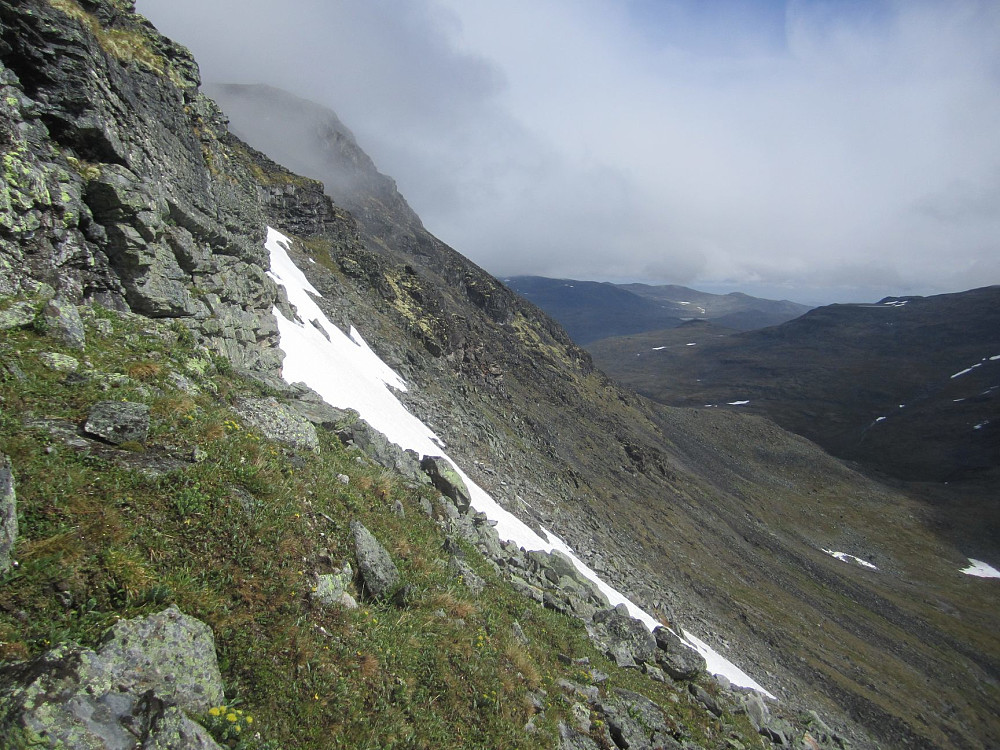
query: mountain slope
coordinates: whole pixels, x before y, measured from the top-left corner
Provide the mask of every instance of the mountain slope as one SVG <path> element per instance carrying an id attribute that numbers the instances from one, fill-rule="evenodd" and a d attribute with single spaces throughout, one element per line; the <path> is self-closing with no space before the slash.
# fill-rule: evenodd
<path id="1" fill-rule="evenodd" d="M 707 320 L 739 330 L 748 330 L 778 324 L 794 318 L 811 308 L 787 301 L 778 302 L 756 298 L 737 293 L 722 295 L 711 294 L 673 285 L 653 286 L 642 284 L 616 284 L 529 276 L 518 276 L 502 280 L 506 285 L 531 301 L 559 322 L 577 344 L 584 346 L 604 338 L 676 327 L 689 320 Z"/>
<path id="2" fill-rule="evenodd" d="M 333 313 L 349 307 L 367 340 L 415 386 L 403 398 L 442 438 L 472 477 L 515 513 L 560 533 L 589 564 L 623 588 L 634 599 L 725 649 L 724 642 L 736 643 L 750 658 L 748 672 L 767 672 L 765 687 L 796 703 L 801 699 L 854 718 L 892 744 L 924 742 L 975 746 L 986 713 L 968 687 L 996 671 L 997 644 L 987 622 L 991 590 L 953 573 L 965 558 L 936 539 L 925 526 L 924 505 L 845 469 L 816 448 L 754 419 L 729 415 L 702 416 L 653 406 L 619 389 L 591 367 L 590 360 L 541 312 L 518 298 L 449 249 L 415 229 L 405 214 L 393 238 L 367 246 L 377 256 L 335 252 L 333 267 L 296 255 Z M 870 577 L 821 552 L 825 548 L 878 558 L 882 574 Z M 943 684 L 961 708 L 961 718 L 944 719 L 938 703 Z M 978 623 L 958 637 L 947 634 L 955 626 L 938 605 L 961 610 L 964 623 Z M 338 151 L 315 153 L 305 144 L 299 160 L 336 164 Z M 401 322 L 423 346 L 419 356 L 391 330 Z M 829 640 L 814 637 L 817 621 L 833 630 Z M 935 674 L 933 692 L 913 674 Z M 272 117 L 273 133 L 256 145 L 278 139 L 282 130 Z M 458 335 L 446 338 L 437 333 L 445 320 Z M 375 270 L 361 277 L 353 271 L 362 260 Z M 358 206 L 376 199 L 359 194 L 348 199 Z M 233 127 L 248 135 L 248 124 L 234 120 Z M 951 673 L 945 664 L 966 665 Z"/>
<path id="3" fill-rule="evenodd" d="M 552 320 L 421 229 L 397 195 L 359 191 L 357 219 L 325 198 L 315 182 L 292 173 L 224 131 L 219 110 L 197 90 L 197 71 L 188 55 L 132 15 L 124 2 L 0 1 L 3 139 L 18 168 L 4 175 L 9 202 L 0 205 L 4 293 L 33 298 L 47 284 L 69 305 L 111 320 L 110 340 L 128 344 L 74 378 L 46 368 L 52 343 L 20 322 L 5 355 L 4 448 L 29 487 L 23 546 L 32 561 L 1 612 L 5 631 L 20 639 L 24 591 L 30 593 L 30 633 L 5 659 L 41 654 L 52 636 L 99 637 L 97 625 L 179 595 L 226 633 L 225 678 L 272 705 L 272 716 L 296 742 L 319 747 L 330 738 L 427 746 L 489 744 L 471 723 L 456 733 L 395 734 L 401 714 L 444 704 L 469 717 L 496 709 L 507 733 L 521 715 L 506 698 L 520 670 L 497 636 L 521 610 L 539 627 L 552 627 L 543 607 L 467 602 L 436 571 L 441 541 L 429 526 L 402 521 L 387 501 L 398 498 L 409 520 L 422 492 L 390 472 L 368 471 L 360 494 L 336 476 L 360 456 L 341 453 L 330 429 L 322 431 L 319 463 L 302 447 L 276 457 L 255 429 L 242 428 L 227 409 L 251 394 L 306 410 L 333 431 L 343 429 L 307 393 L 281 382 L 276 309 L 289 321 L 297 315 L 273 280 L 263 243 L 268 222 L 294 235 L 288 254 L 322 296 L 315 303 L 345 333 L 353 324 L 376 353 L 408 381 L 402 401 L 441 437 L 468 475 L 524 521 L 558 532 L 588 564 L 646 608 L 708 641 L 776 693 L 786 714 L 817 709 L 858 747 L 893 746 L 987 747 L 998 739 L 996 591 L 957 572 L 965 557 L 927 529 L 919 502 L 853 472 L 809 444 L 756 418 L 661 408 L 614 386 Z M 277 589 L 294 587 L 303 557 L 318 574 L 343 557 L 352 512 L 402 538 L 392 551 L 450 620 L 470 620 L 484 635 L 455 631 L 450 672 L 420 645 L 444 628 L 419 587 L 415 611 L 387 604 L 358 615 L 315 615 L 305 597 L 289 601 Z M 152 455 L 171 448 L 197 456 L 184 430 L 189 414 L 217 453 L 208 466 L 162 484 L 132 474 L 104 489 L 99 455 L 69 461 L 67 444 L 29 423 L 35 410 L 73 425 L 103 384 L 156 406 Z M 190 406 L 175 390 L 178 357 L 197 344 L 191 378 L 234 366 L 250 379 L 220 380 Z M 341 144 L 319 157 L 352 172 L 363 162 L 330 118 L 324 144 Z M 732 713 L 680 737 L 712 746 L 728 743 Z M 585 651 L 574 635 L 543 638 L 547 667 Z M 254 514 L 257 500 L 279 521 L 262 547 L 240 513 Z M 477 668 L 480 645 L 492 660 L 477 677 L 493 694 L 472 693 L 461 676 Z M 825 547 L 876 560 L 880 572 L 851 567 L 822 551 Z M 377 737 L 364 740 L 354 687 L 361 686 Z M 155 571 L 176 562 L 177 589 L 155 589 Z M 684 722 L 691 692 L 663 683 L 679 705 L 671 721 Z M 509 744 L 551 741 L 551 724 L 546 735 L 506 734 Z M 79 567 L 64 581 L 60 555 Z M 164 534 L 183 540 L 176 559 Z M 628 687 L 653 682 L 633 670 Z M 163 319 L 145 325 L 128 311 Z M 16 317 L 21 298 L 2 308 Z"/>

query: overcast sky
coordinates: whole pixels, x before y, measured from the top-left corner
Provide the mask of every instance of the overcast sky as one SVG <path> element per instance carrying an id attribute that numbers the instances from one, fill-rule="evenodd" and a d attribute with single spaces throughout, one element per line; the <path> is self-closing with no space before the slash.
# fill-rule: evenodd
<path id="1" fill-rule="evenodd" d="M 138 0 L 137 7 L 167 35 L 193 49 L 206 81 L 272 84 L 335 109 L 382 171 L 393 177 L 428 229 L 497 276 L 532 274 L 583 279 L 683 284 L 711 291 L 736 290 L 812 303 L 877 299 L 886 295 L 929 294 L 1000 283 L 1000 2 L 986 0 L 284 0 Z"/>

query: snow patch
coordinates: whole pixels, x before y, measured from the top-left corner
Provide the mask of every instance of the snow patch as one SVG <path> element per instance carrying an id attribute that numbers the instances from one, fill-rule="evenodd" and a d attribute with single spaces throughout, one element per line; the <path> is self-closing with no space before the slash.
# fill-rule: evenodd
<path id="1" fill-rule="evenodd" d="M 972 428 L 975 430 L 980 430 L 984 427 L 990 423 L 990 420 L 986 420 L 976 425 Z"/>
<path id="2" fill-rule="evenodd" d="M 965 574 L 978 577 L 989 578 L 1000 578 L 1000 571 L 987 563 L 968 557 L 970 565 L 960 571 Z"/>
<path id="3" fill-rule="evenodd" d="M 884 421 L 888 418 L 884 416 L 880 416 L 875 419 L 875 421 L 876 423 Z"/>
<path id="4" fill-rule="evenodd" d="M 689 342 L 691 343 L 687 343 L 686 346 L 696 346 L 697 344 L 697 342 Z"/>
<path id="5" fill-rule="evenodd" d="M 666 346 L 659 346 L 657 347 L 653 347 L 652 350 L 657 351 L 663 350 L 667 348 Z"/>
<path id="6" fill-rule="evenodd" d="M 728 405 L 733 405 L 738 406 L 747 405 L 751 402 L 748 400 L 739 400 L 731 402 L 727 402 Z"/>
<path id="7" fill-rule="evenodd" d="M 967 374 L 977 368 L 981 366 L 981 362 L 973 365 L 954 374 L 950 376 L 952 380 L 953 379 L 961 376 Z"/>
<path id="8" fill-rule="evenodd" d="M 835 551 L 824 548 L 822 551 L 841 561 L 846 562 L 853 563 L 869 569 L 875 570 L 879 569 L 875 565 L 859 557 L 842 552 Z"/>
<path id="9" fill-rule="evenodd" d="M 686 631 L 682 631 L 681 638 L 700 653 L 706 662 L 707 671 L 713 674 L 726 676 L 732 684 L 754 689 L 770 698 L 775 699 L 774 695 L 757 684 L 751 677 L 720 655 L 704 642 Z"/>
<path id="10" fill-rule="evenodd" d="M 265 248 L 269 251 L 271 267 L 268 275 L 286 290 L 289 301 L 298 311 L 295 321 L 287 319 L 277 307 L 273 308 L 279 331 L 279 346 L 285 354 L 282 376 L 287 383 L 303 382 L 322 396 L 332 407 L 355 409 L 363 419 L 397 445 L 423 455 L 442 455 L 440 438 L 402 405 L 390 389 L 406 390 L 406 383 L 371 350 L 358 331 L 352 327 L 348 336 L 329 321 L 310 295 L 321 297 L 286 253 L 291 241 L 269 226 Z M 658 621 L 600 578 L 593 570 L 579 559 L 561 538 L 543 528 L 544 538 L 498 504 L 488 493 L 469 478 L 447 455 L 443 455 L 467 485 L 475 509 L 484 513 L 492 520 L 501 539 L 512 541 L 526 550 L 561 551 L 570 557 L 576 567 L 607 596 L 611 605 L 624 604 L 631 615 L 652 630 L 661 625 Z M 691 634 L 682 632 L 683 639 L 705 657 L 711 672 L 726 676 L 734 685 L 756 690 L 771 698 L 775 697 L 741 670 Z M 302 318 L 316 323 L 306 325 Z"/>

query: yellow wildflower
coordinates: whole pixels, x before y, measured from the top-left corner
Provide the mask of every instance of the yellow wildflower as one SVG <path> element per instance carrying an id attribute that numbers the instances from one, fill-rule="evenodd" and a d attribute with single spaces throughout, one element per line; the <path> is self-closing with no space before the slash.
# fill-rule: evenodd
<path id="1" fill-rule="evenodd" d="M 226 720 L 232 723 L 237 721 L 237 715 L 234 713 L 229 713 L 225 716 Z"/>

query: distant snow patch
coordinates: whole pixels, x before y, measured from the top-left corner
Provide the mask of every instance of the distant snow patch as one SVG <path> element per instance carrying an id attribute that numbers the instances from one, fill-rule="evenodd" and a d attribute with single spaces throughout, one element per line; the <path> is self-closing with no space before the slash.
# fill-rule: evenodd
<path id="1" fill-rule="evenodd" d="M 906 305 L 908 301 L 906 300 L 893 300 L 889 301 L 883 302 L 883 306 L 894 307 L 901 307 Z"/>
<path id="2" fill-rule="evenodd" d="M 1000 578 L 1000 571 L 985 562 L 969 558 L 970 565 L 960 571 L 965 574 L 978 577 L 987 578 Z"/>
<path id="3" fill-rule="evenodd" d="M 952 375 L 951 378 L 952 379 L 959 377 L 968 373 L 981 366 L 981 362 L 975 364 Z"/>
<path id="4" fill-rule="evenodd" d="M 666 346 L 657 346 L 659 347 L 655 347 L 651 348 L 655 351 L 658 351 L 663 350 L 667 348 Z"/>
<path id="5" fill-rule="evenodd" d="M 748 400 L 737 400 L 739 401 L 727 402 L 728 405 L 734 405 L 738 406 L 747 405 L 751 402 Z"/>
<path id="6" fill-rule="evenodd" d="M 822 551 L 841 561 L 856 564 L 869 569 L 875 570 L 879 569 L 875 565 L 859 557 L 842 552 L 835 551 L 824 548 Z"/>
<path id="7" fill-rule="evenodd" d="M 678 304 L 685 305 L 690 305 L 691 303 L 692 302 L 684 301 L 679 301 Z"/>
<path id="8" fill-rule="evenodd" d="M 990 423 L 990 420 L 986 420 L 976 425 L 972 428 L 975 430 L 980 430 L 984 427 Z"/>
<path id="9" fill-rule="evenodd" d="M 880 416 L 875 419 L 875 421 L 876 423 L 884 421 L 887 419 L 885 416 Z"/>
<path id="10" fill-rule="evenodd" d="M 696 346 L 697 344 L 697 342 L 689 342 L 691 343 L 687 343 L 686 346 Z"/>
<path id="11" fill-rule="evenodd" d="M 989 356 L 989 361 L 995 361 L 1000 360 L 1000 355 Z"/>

